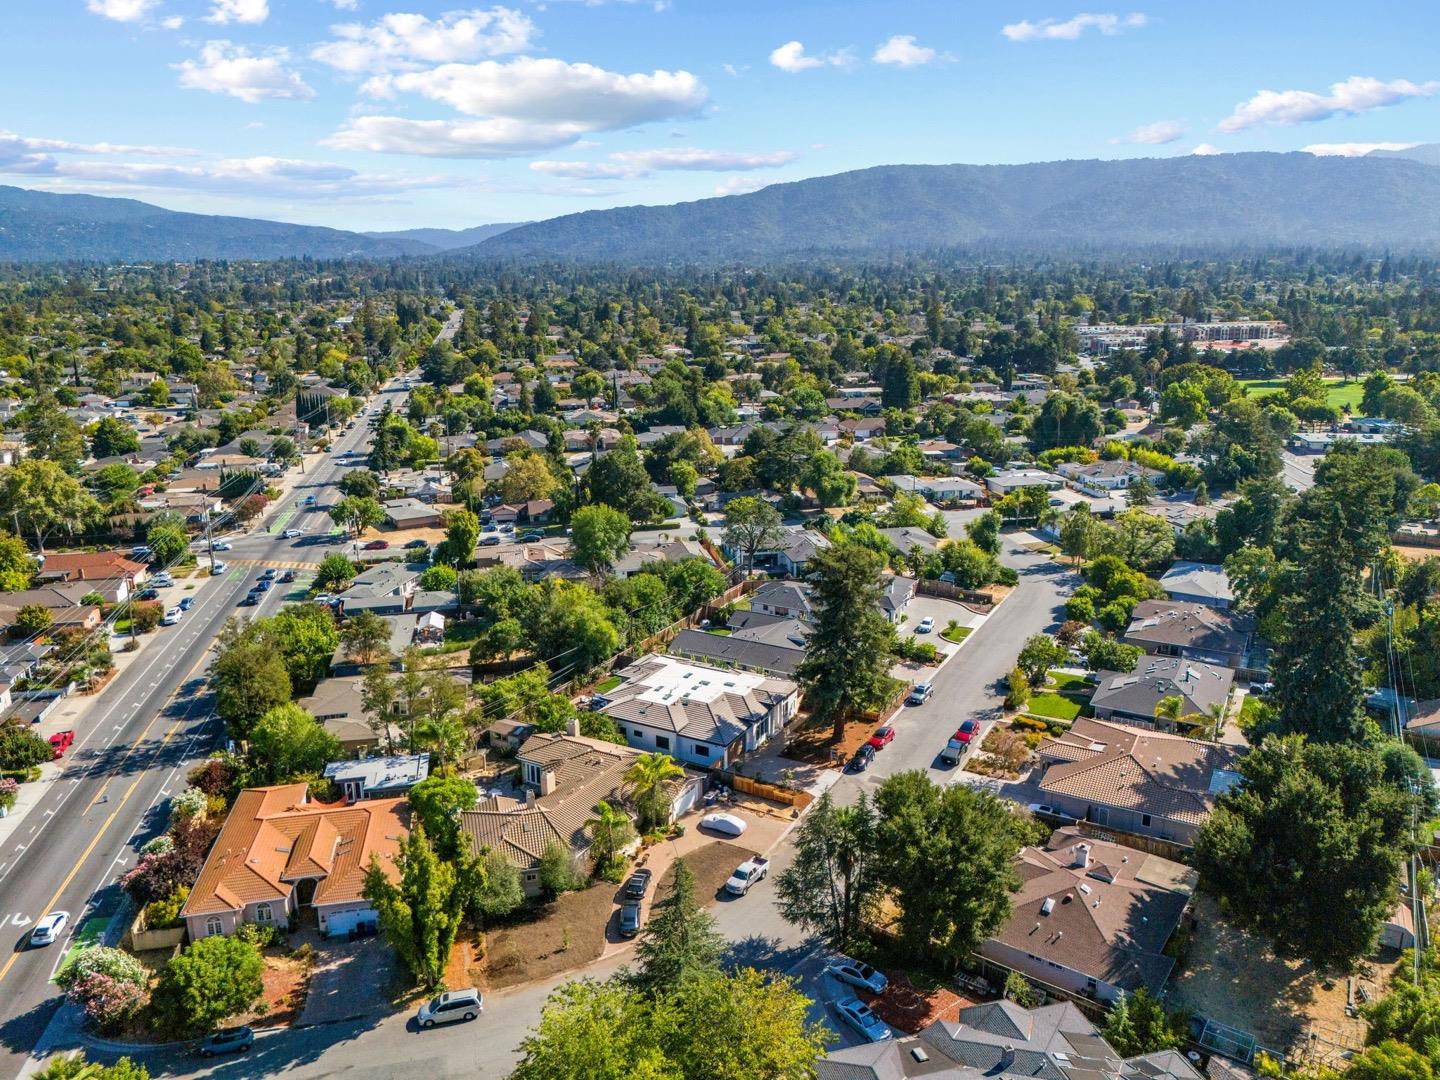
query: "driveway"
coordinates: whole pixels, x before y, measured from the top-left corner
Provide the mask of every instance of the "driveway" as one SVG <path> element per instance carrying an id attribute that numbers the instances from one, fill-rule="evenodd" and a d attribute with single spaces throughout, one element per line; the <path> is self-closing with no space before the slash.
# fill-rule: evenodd
<path id="1" fill-rule="evenodd" d="M 298 1026 L 306 1027 L 389 1014 L 392 1010 L 391 995 L 397 958 L 380 937 L 372 937 L 353 942 L 324 939 L 315 944 L 315 965 L 306 1002 Z"/>

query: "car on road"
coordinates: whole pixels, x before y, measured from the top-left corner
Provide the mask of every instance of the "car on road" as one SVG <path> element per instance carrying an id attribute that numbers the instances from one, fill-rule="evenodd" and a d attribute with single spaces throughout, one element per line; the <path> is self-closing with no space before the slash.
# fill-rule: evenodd
<path id="1" fill-rule="evenodd" d="M 962 722 L 952 738 L 967 744 L 978 734 L 979 725 L 978 721 L 971 719 Z"/>
<path id="2" fill-rule="evenodd" d="M 178 624 L 181 620 L 183 613 L 179 607 L 172 607 L 165 612 L 161 621 L 163 626 L 173 626 Z"/>
<path id="3" fill-rule="evenodd" d="M 826 967 L 826 972 L 847 984 L 876 993 L 883 993 L 888 984 L 888 977 L 867 963 L 844 956 L 836 956 Z"/>
<path id="4" fill-rule="evenodd" d="M 282 534 L 282 538 L 287 539 L 294 539 L 299 537 L 303 534 L 303 530 L 296 528 L 288 528 Z"/>
<path id="5" fill-rule="evenodd" d="M 390 545 L 388 541 L 381 539 L 375 539 L 363 545 L 365 550 L 383 550 L 388 549 Z"/>
<path id="6" fill-rule="evenodd" d="M 768 876 L 768 858 L 757 856 L 742 863 L 734 870 L 724 886 L 726 893 L 735 896 L 744 896 L 754 884 Z"/>
<path id="7" fill-rule="evenodd" d="M 216 541 L 210 545 L 212 551 L 227 551 L 232 550 L 232 544 L 227 541 Z"/>
<path id="8" fill-rule="evenodd" d="M 210 571 L 210 576 L 220 576 L 227 572 L 228 567 L 224 562 L 218 561 L 213 561 Z"/>
<path id="9" fill-rule="evenodd" d="M 404 545 L 406 549 L 414 549 L 428 547 L 428 542 L 421 538 L 416 538 L 408 542 Z"/>
<path id="10" fill-rule="evenodd" d="M 498 531 L 498 526 L 492 522 L 482 525 L 482 533 L 494 533 Z"/>
<path id="11" fill-rule="evenodd" d="M 627 898 L 642 899 L 647 892 L 653 877 L 653 872 L 647 868 L 640 868 L 633 872 L 626 884 L 624 894 Z"/>
<path id="12" fill-rule="evenodd" d="M 497 535 L 482 536 L 477 546 L 498 546 L 501 542 L 501 538 Z"/>
<path id="13" fill-rule="evenodd" d="M 198 1050 L 201 1056 L 206 1058 L 228 1053 L 246 1053 L 253 1047 L 254 1034 L 249 1025 L 220 1029 L 206 1036 L 199 1046 Z"/>
<path id="14" fill-rule="evenodd" d="M 279 579 L 280 583 L 293 583 L 296 579 L 296 572 L 292 569 L 287 569 L 280 575 Z"/>
<path id="15" fill-rule="evenodd" d="M 737 837 L 743 834 L 748 826 L 745 820 L 735 815 L 721 812 L 704 815 L 699 823 L 700 827 L 728 836 Z"/>
<path id="16" fill-rule="evenodd" d="M 858 748 L 846 766 L 846 771 L 853 772 L 863 772 L 874 761 L 875 749 L 867 743 Z"/>
<path id="17" fill-rule="evenodd" d="M 420 1007 L 416 1019 L 420 1027 L 430 1029 L 439 1024 L 475 1020 L 483 1010 L 483 999 L 479 990 L 468 988 L 443 993 Z"/>
<path id="18" fill-rule="evenodd" d="M 304 505 L 315 505 L 317 501 L 316 495 L 307 495 L 304 500 Z"/>
<path id="19" fill-rule="evenodd" d="M 260 593 L 267 592 L 271 586 L 271 581 L 263 578 L 256 582 L 252 589 L 253 592 Z"/>
<path id="20" fill-rule="evenodd" d="M 913 687 L 906 699 L 906 705 L 915 706 L 924 704 L 933 695 L 933 685 L 928 682 L 919 682 Z"/>
<path id="21" fill-rule="evenodd" d="M 193 606 L 195 601 L 193 596 L 185 596 L 179 602 L 178 607 L 182 612 L 189 611 Z"/>
<path id="22" fill-rule="evenodd" d="M 894 740 L 896 734 L 894 728 L 889 724 L 880 726 L 869 739 L 866 744 L 878 752 Z"/>
<path id="23" fill-rule="evenodd" d="M 246 596 L 239 602 L 239 606 L 254 606 L 258 604 L 260 598 L 258 594 L 252 591 L 246 594 Z"/>
<path id="24" fill-rule="evenodd" d="M 915 633 L 920 634 L 930 633 L 934 629 L 935 623 L 934 618 L 927 616 L 920 621 L 916 627 Z"/>
<path id="25" fill-rule="evenodd" d="M 68 912 L 60 911 L 52 911 L 39 921 L 30 934 L 29 942 L 32 947 L 43 947 L 52 944 L 58 939 L 68 922 L 69 916 Z"/>
<path id="26" fill-rule="evenodd" d="M 274 579 L 277 575 L 277 571 L 272 568 L 266 568 L 260 575 L 260 580 L 269 581 Z"/>
<path id="27" fill-rule="evenodd" d="M 521 542 L 536 542 L 544 539 L 544 533 L 539 531 L 531 530 L 518 535 L 517 540 Z"/>
<path id="28" fill-rule="evenodd" d="M 144 560 L 148 560 L 152 553 L 150 548 L 145 545 L 139 545 L 131 548 L 131 553 L 132 557 Z"/>
<path id="29" fill-rule="evenodd" d="M 75 734 L 74 730 L 66 730 L 51 735 L 48 740 L 52 748 L 52 759 L 57 760 L 62 758 L 64 754 L 74 742 Z"/>
<path id="30" fill-rule="evenodd" d="M 618 931 L 622 937 L 633 937 L 638 934 L 642 926 L 641 903 L 637 900 L 628 900 L 621 906 L 618 924 Z"/>
<path id="31" fill-rule="evenodd" d="M 852 996 L 833 1003 L 834 1007 L 841 1019 L 868 1042 L 877 1042 L 891 1039 L 893 1034 L 890 1028 L 868 1007 Z"/>

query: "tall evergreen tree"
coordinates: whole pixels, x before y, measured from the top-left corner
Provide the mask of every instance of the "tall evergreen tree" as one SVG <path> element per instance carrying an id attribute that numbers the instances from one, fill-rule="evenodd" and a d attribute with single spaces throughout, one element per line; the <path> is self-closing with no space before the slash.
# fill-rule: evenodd
<path id="1" fill-rule="evenodd" d="M 672 992 L 683 980 L 718 971 L 725 941 L 716 929 L 713 917 L 702 909 L 695 894 L 694 873 L 682 857 L 674 862 L 674 875 L 670 893 L 655 904 L 649 921 L 637 945 L 636 956 L 640 967 L 629 975 L 629 981 L 636 988 L 653 995 Z"/>

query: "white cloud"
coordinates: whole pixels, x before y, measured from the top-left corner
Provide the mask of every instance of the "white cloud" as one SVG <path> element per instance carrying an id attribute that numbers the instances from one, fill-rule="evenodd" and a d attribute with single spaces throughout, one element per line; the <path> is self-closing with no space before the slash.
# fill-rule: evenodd
<path id="1" fill-rule="evenodd" d="M 322 145 L 336 149 L 455 158 L 496 158 L 528 154 L 574 143 L 588 128 L 577 124 L 538 123 L 502 118 L 475 120 L 417 120 L 394 116 L 363 115 L 352 118 L 333 134 L 322 140 Z"/>
<path id="2" fill-rule="evenodd" d="M 724 196 L 751 193 L 768 186 L 766 182 L 757 178 L 745 176 L 734 176 L 717 185 L 714 192 L 716 196 Z"/>
<path id="3" fill-rule="evenodd" d="M 1387 151 L 1400 151 L 1410 149 L 1421 144 L 1414 142 L 1399 143 L 1395 142 L 1351 142 L 1349 143 L 1326 143 L 1312 144 L 1302 147 L 1302 151 L 1318 156 L 1362 157 L 1376 150 Z"/>
<path id="4" fill-rule="evenodd" d="M 214 0 L 210 14 L 206 16 L 206 21 L 218 24 L 234 23 L 256 25 L 265 22 L 269 15 L 268 0 Z"/>
<path id="5" fill-rule="evenodd" d="M 11 132 L 0 130 L 0 153 L 4 153 L 7 157 L 24 152 L 34 152 L 38 151 L 100 155 L 163 156 L 195 156 L 198 151 L 180 147 L 101 143 L 79 143 L 67 140 L 27 137 Z"/>
<path id="6" fill-rule="evenodd" d="M 1125 15 L 1082 13 L 1065 20 L 1043 19 L 1036 22 L 1025 20 L 1002 27 L 1002 34 L 1011 41 L 1026 42 L 1041 40 L 1077 40 L 1085 30 L 1093 29 L 1104 35 L 1110 36 L 1146 25 L 1148 20 L 1144 14 L 1134 13 Z"/>
<path id="7" fill-rule="evenodd" d="M 176 15 L 170 16 L 162 20 L 160 25 L 165 29 L 170 30 L 179 30 L 183 25 L 185 20 L 183 16 Z"/>
<path id="8" fill-rule="evenodd" d="M 389 97 L 398 91 L 417 93 L 429 99 L 443 102 L 468 115 L 497 117 L 550 125 L 573 125 L 581 132 L 618 129 L 643 123 L 696 114 L 707 100 L 707 90 L 697 77 L 686 71 L 619 74 L 585 63 L 570 63 L 556 59 L 522 57 L 506 62 L 487 61 L 475 64 L 446 64 L 426 71 L 383 76 L 367 81 L 362 90 L 372 96 Z"/>
<path id="9" fill-rule="evenodd" d="M 853 49 L 847 48 L 831 53 L 813 56 L 807 54 L 802 43 L 798 41 L 790 41 L 776 48 L 770 53 L 769 60 L 774 67 L 790 73 L 797 73 L 805 70 L 827 66 L 846 67 L 854 63 Z"/>
<path id="10" fill-rule="evenodd" d="M 1113 144 L 1163 145 L 1176 141 L 1184 135 L 1184 128 L 1178 121 L 1161 121 L 1138 127 L 1125 136 L 1112 138 L 1108 141 Z"/>
<path id="11" fill-rule="evenodd" d="M 331 0 L 332 5 L 338 10 L 353 11 L 358 7 L 358 0 Z"/>
<path id="12" fill-rule="evenodd" d="M 1208 143 L 1201 143 L 1192 149 L 1191 154 L 1197 156 L 1212 156 L 1226 153 L 1221 149 L 1216 147 Z"/>
<path id="13" fill-rule="evenodd" d="M 1331 85 L 1329 94 L 1298 90 L 1262 90 L 1247 101 L 1237 105 L 1233 113 L 1219 124 L 1220 131 L 1232 133 L 1263 124 L 1291 125 L 1323 120 L 1339 115 L 1351 115 L 1395 104 L 1411 98 L 1431 96 L 1440 91 L 1440 81 L 1431 81 L 1419 84 L 1403 79 L 1384 81 L 1371 77 L 1354 76 Z"/>
<path id="14" fill-rule="evenodd" d="M 935 49 L 918 45 L 914 35 L 893 35 L 877 48 L 872 58 L 875 63 L 908 67 L 925 65 L 937 59 L 939 55 Z"/>
<path id="15" fill-rule="evenodd" d="M 141 20 L 152 10 L 159 5 L 160 0 L 87 0 L 87 7 L 90 12 L 118 22 L 132 22 Z"/>
<path id="16" fill-rule="evenodd" d="M 797 155 L 790 151 L 757 152 L 753 153 L 708 150 L 696 148 L 659 148 L 647 150 L 618 151 L 610 154 L 608 162 L 554 161 L 544 160 L 531 163 L 531 169 L 548 175 L 575 179 L 618 178 L 641 178 L 658 171 L 746 171 L 777 167 L 793 161 Z"/>
<path id="17" fill-rule="evenodd" d="M 273 49 L 256 56 L 243 46 L 232 45 L 229 41 L 210 41 L 203 46 L 198 60 L 187 60 L 175 66 L 180 73 L 179 82 L 182 87 L 229 95 L 252 104 L 268 99 L 289 100 L 306 100 L 314 97 L 314 92 L 297 73 L 286 67 L 290 55 L 286 49 Z"/>
<path id="18" fill-rule="evenodd" d="M 415 13 L 390 13 L 371 24 L 347 23 L 331 27 L 335 39 L 313 48 L 311 58 L 352 74 L 416 68 L 426 64 L 438 64 L 522 51 L 531 45 L 538 32 L 533 22 L 522 12 L 499 6 L 491 8 L 449 12 L 434 19 Z"/>

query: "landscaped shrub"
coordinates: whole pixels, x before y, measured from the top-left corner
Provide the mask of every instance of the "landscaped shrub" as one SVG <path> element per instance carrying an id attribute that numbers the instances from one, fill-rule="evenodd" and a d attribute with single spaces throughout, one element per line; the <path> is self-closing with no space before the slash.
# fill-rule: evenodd
<path id="1" fill-rule="evenodd" d="M 56 982 L 67 994 L 69 1000 L 82 1009 L 87 1019 L 102 1033 L 114 1033 L 144 1006 L 147 996 L 149 977 L 143 965 L 131 955 L 118 949 L 95 945 L 79 949 L 56 977 Z"/>
<path id="2" fill-rule="evenodd" d="M 0 778 L 0 809 L 8 810 L 12 808 L 18 799 L 19 785 L 15 779 L 8 777 Z"/>
<path id="3" fill-rule="evenodd" d="M 190 893 L 189 887 L 182 885 L 170 895 L 150 903 L 144 908 L 145 922 L 148 928 L 156 930 L 176 928 L 181 925 L 180 913 Z"/>

